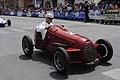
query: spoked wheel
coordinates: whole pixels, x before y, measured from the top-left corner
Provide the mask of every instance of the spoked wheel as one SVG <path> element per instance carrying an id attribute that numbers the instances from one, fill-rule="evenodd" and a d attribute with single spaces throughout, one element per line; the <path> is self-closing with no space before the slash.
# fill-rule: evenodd
<path id="1" fill-rule="evenodd" d="M 55 67 L 58 72 L 66 74 L 66 73 L 68 69 L 68 62 L 67 64 L 68 57 L 67 53 L 64 48 L 60 47 L 55 51 L 53 61 L 53 63 Z"/>
<path id="2" fill-rule="evenodd" d="M 97 40 L 95 44 L 99 45 L 97 47 L 98 58 L 100 59 L 100 61 L 108 62 L 106 61 L 108 61 L 112 58 L 113 54 L 113 49 L 111 44 L 108 40 L 102 39 L 98 39 L 100 40 Z"/>
<path id="3" fill-rule="evenodd" d="M 8 19 L 7 21 L 7 25 L 10 26 L 11 26 L 11 20 Z"/>
<path id="4" fill-rule="evenodd" d="M 24 52 L 26 56 L 31 57 L 33 53 L 33 43 L 31 38 L 27 35 L 25 35 L 22 40 L 22 47 Z"/>

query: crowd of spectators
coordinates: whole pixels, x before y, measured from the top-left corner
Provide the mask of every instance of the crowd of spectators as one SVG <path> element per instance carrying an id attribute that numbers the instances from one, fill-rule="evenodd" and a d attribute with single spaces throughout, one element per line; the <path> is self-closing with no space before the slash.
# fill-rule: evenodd
<path id="1" fill-rule="evenodd" d="M 11 12 L 11 15 L 13 11 L 15 14 L 18 10 L 20 12 L 21 11 L 25 13 L 30 13 L 34 12 L 39 13 L 46 13 L 46 11 L 54 11 L 52 10 L 61 11 L 82 11 L 80 10 L 84 11 L 93 10 L 98 10 L 102 12 L 104 9 L 104 11 L 107 10 L 114 9 L 118 9 L 119 11 L 120 7 L 120 1 L 108 0 L 110 1 L 101 1 L 97 4 L 96 4 L 93 2 L 89 3 L 84 1 L 85 2 L 83 2 L 72 4 L 68 1 L 67 1 L 63 4 L 58 4 L 58 6 L 54 8 L 52 7 L 46 9 L 44 8 L 31 8 L 25 9 L 27 8 L 23 9 L 24 8 L 18 9 L 9 9 L 1 8 L 0 10 L 0 14 L 6 14 Z"/>
<path id="2" fill-rule="evenodd" d="M 98 3 L 97 4 L 93 2 L 89 3 L 87 3 L 89 5 L 89 10 L 101 10 L 99 11 L 106 10 L 111 10 L 118 9 L 119 11 L 120 7 L 120 1 L 109 0 L 107 1 L 101 1 Z M 64 3 L 66 4 L 60 4 L 54 9 L 57 10 L 62 11 L 60 10 L 65 11 L 76 11 L 85 10 L 85 5 L 86 3 L 84 2 L 77 3 L 73 5 L 68 2 Z"/>
<path id="3" fill-rule="evenodd" d="M 91 7 L 94 7 L 94 4 L 92 3 L 89 4 L 87 1 L 78 3 L 76 3 L 73 5 L 67 1 L 66 0 L 65 4 L 62 4 L 62 3 L 58 5 L 55 9 L 55 10 L 62 11 L 60 10 L 65 11 L 76 11 L 85 10 L 85 5 L 87 4 Z M 87 2 L 88 3 L 86 3 L 86 2 Z"/>
<path id="4" fill-rule="evenodd" d="M 110 0 L 108 1 L 100 1 L 98 4 L 99 9 L 102 10 L 100 9 L 107 10 L 116 10 L 114 9 L 120 10 L 120 1 Z"/>
<path id="5" fill-rule="evenodd" d="M 46 11 L 53 11 L 55 9 L 51 8 L 48 9 L 44 8 L 35 8 L 31 7 L 33 8 L 0 8 L 0 16 L 2 14 L 3 15 L 12 14 L 10 15 L 18 13 L 18 12 L 27 13 L 25 14 L 29 13 L 27 14 L 32 13 L 30 14 L 34 13 L 39 14 L 39 13 L 43 13 L 44 14 L 48 12 Z"/>

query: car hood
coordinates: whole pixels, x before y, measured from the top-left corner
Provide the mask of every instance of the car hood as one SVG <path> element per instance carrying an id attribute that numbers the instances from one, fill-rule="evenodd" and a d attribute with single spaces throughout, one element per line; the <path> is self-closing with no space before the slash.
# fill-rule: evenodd
<path id="1" fill-rule="evenodd" d="M 91 42 L 88 38 L 81 35 L 75 33 L 68 30 L 63 27 L 57 26 L 53 26 L 55 27 L 51 27 L 49 30 L 50 33 L 52 33 L 57 36 L 62 38 L 63 39 L 68 41 L 72 43 L 82 43 Z"/>

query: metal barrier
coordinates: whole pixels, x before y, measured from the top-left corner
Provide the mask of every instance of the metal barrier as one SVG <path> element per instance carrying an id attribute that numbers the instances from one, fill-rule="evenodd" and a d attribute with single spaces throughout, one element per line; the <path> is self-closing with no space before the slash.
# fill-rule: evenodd
<path id="1" fill-rule="evenodd" d="M 89 10 L 89 14 L 88 14 L 90 19 L 97 23 L 106 24 L 115 24 L 116 22 L 120 24 L 120 11 L 116 13 L 105 13 L 102 15 L 101 16 L 101 12 L 98 10 L 93 11 L 95 10 Z M 53 13 L 54 13 L 54 17 L 58 19 L 72 20 L 83 21 L 86 19 L 84 10 L 78 11 L 62 11 L 54 10 Z M 45 12 L 39 12 L 35 11 L 29 12 L 31 11 L 24 12 L 20 11 L 16 12 L 10 11 L 12 12 L 8 11 L 6 12 L 2 15 L 14 16 L 18 16 L 33 17 L 42 17 L 40 18 L 44 17 Z M 51 12 L 50 10 L 49 12 Z"/>
<path id="2" fill-rule="evenodd" d="M 93 20 L 94 20 L 94 22 L 102 24 L 109 24 L 116 25 L 120 25 L 120 11 L 118 10 L 109 10 L 104 12 L 102 16 L 101 13 L 99 10 L 92 11 L 94 10 L 90 10 L 89 13 L 89 18 Z"/>
<path id="3" fill-rule="evenodd" d="M 85 12 L 83 11 L 55 11 L 54 9 L 53 14 L 54 12 L 54 17 L 58 19 L 72 20 L 84 21 L 85 19 Z M 2 15 L 16 16 L 20 16 L 31 17 L 44 17 L 44 13 L 43 12 L 39 12 L 33 11 L 31 12 L 27 11 L 29 12 L 24 12 L 20 11 L 16 12 L 10 11 L 12 12 L 7 12 Z"/>
<path id="4" fill-rule="evenodd" d="M 84 21 L 85 19 L 85 12 L 83 11 L 54 11 L 54 14 L 55 18 L 60 19 L 73 20 Z"/>
<path id="5" fill-rule="evenodd" d="M 95 19 L 99 20 L 97 19 L 102 19 L 102 16 L 100 11 L 98 10 L 93 11 L 95 10 L 89 10 L 89 18 L 92 19 L 97 20 Z"/>

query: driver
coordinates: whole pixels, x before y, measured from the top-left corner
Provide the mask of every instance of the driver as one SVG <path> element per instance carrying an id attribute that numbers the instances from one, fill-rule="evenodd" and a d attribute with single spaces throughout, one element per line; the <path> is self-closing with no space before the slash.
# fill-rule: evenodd
<path id="1" fill-rule="evenodd" d="M 44 22 L 41 23 L 37 26 L 36 27 L 37 32 L 40 32 L 42 37 L 42 40 L 44 40 L 47 30 L 47 28 L 51 25 L 53 25 L 52 21 L 54 17 L 54 15 L 50 13 L 48 13 L 45 15 L 45 19 L 46 18 Z"/>

